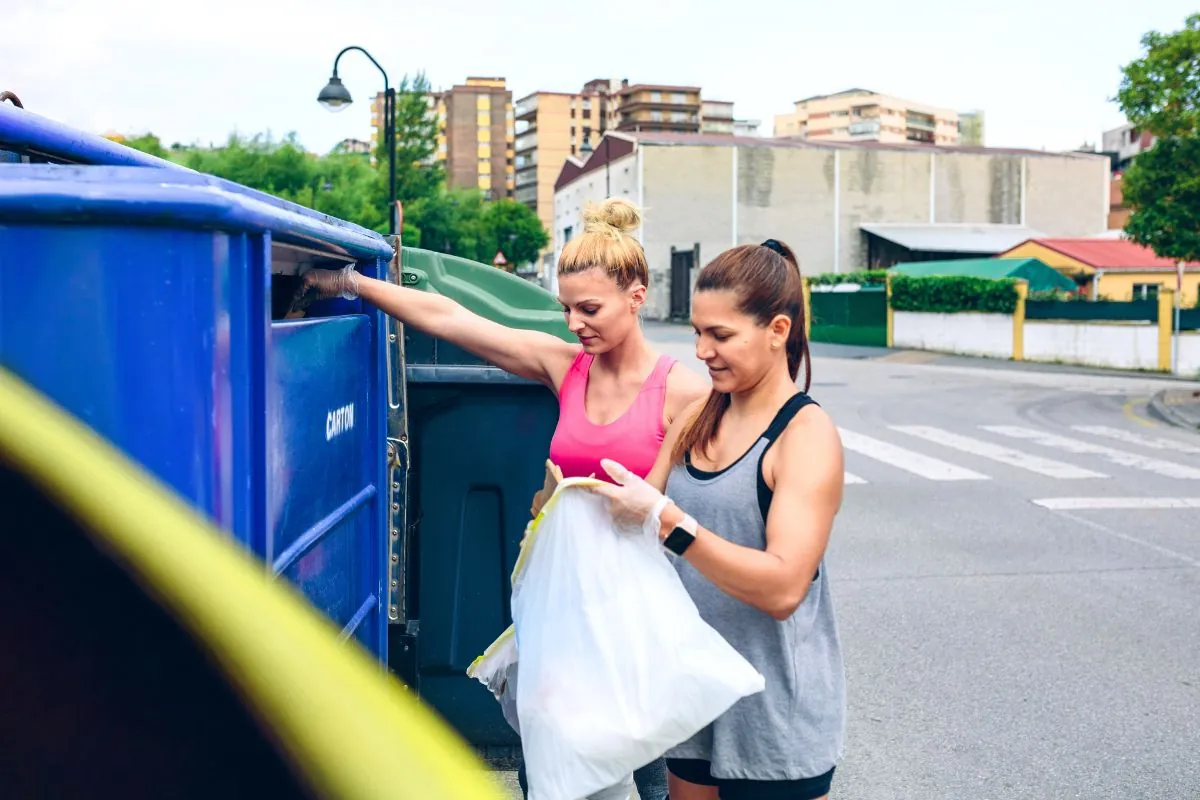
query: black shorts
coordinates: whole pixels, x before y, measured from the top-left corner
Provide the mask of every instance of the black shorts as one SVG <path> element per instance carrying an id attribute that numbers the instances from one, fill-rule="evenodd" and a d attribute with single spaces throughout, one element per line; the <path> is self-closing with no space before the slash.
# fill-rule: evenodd
<path id="1" fill-rule="evenodd" d="M 709 761 L 694 759 L 673 759 L 667 758 L 667 767 L 670 773 L 683 780 L 693 784 L 718 787 L 720 800 L 816 800 L 829 794 L 835 767 L 820 776 L 791 780 L 768 781 L 737 779 L 719 779 L 711 776 Z"/>

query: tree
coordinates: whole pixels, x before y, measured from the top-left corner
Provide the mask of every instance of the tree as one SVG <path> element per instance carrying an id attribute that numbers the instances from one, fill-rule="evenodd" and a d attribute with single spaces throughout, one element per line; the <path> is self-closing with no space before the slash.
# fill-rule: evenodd
<path id="1" fill-rule="evenodd" d="M 1133 241 L 1148 246 L 1162 257 L 1189 261 L 1200 260 L 1200 13 L 1189 16 L 1182 30 L 1169 34 L 1150 32 L 1143 36 L 1144 56 L 1123 67 L 1123 79 L 1116 99 L 1130 123 L 1159 137 L 1155 147 L 1139 155 L 1122 177 L 1122 195 L 1133 211 L 1124 229 Z"/>
<path id="2" fill-rule="evenodd" d="M 1134 241 L 1152 248 L 1159 256 L 1185 261 L 1200 261 L 1200 136 L 1160 139 L 1152 149 L 1138 155 L 1122 178 L 1122 191 L 1125 202 L 1134 210 L 1125 224 L 1126 233 Z"/>
<path id="3" fill-rule="evenodd" d="M 444 166 L 437 161 L 438 145 L 438 121 L 430 106 L 432 96 L 430 84 L 422 72 L 410 79 L 406 74 L 396 92 L 395 124 L 396 134 L 396 169 L 397 199 L 404 204 L 435 196 L 445 182 Z M 387 156 L 384 143 L 380 140 L 377 145 L 377 164 L 386 177 Z M 386 178 L 382 187 L 386 190 Z"/>
<path id="4" fill-rule="evenodd" d="M 503 251 L 511 269 L 511 265 L 534 262 L 550 239 L 536 213 L 525 205 L 509 199 L 502 199 L 488 204 L 483 213 L 483 227 L 497 244 L 499 250 Z"/>
<path id="5" fill-rule="evenodd" d="M 490 261 L 494 251 L 481 258 L 489 244 L 481 225 L 484 208 L 483 195 L 477 190 L 448 190 L 444 189 L 433 195 L 417 200 L 405 212 L 406 219 L 411 219 L 415 227 L 419 229 L 419 237 L 413 245 L 426 249 L 447 253 L 469 259 Z"/>
<path id="6" fill-rule="evenodd" d="M 522 204 L 506 199 L 488 202 L 478 190 L 441 190 L 437 195 L 417 201 L 405 213 L 419 231 L 419 238 L 414 242 L 405 241 L 422 248 L 443 252 L 484 263 L 491 263 L 498 251 L 503 251 L 511 269 L 512 265 L 534 261 L 548 241 L 548 236 L 535 213 Z"/>
<path id="7" fill-rule="evenodd" d="M 152 134 L 143 134 L 143 135 L 131 138 L 119 137 L 112 137 L 117 141 L 125 145 L 154 156 L 165 159 L 169 157 L 169 153 L 158 138 Z"/>
<path id="8" fill-rule="evenodd" d="M 1129 122 L 1162 138 L 1200 134 L 1200 13 L 1187 17 L 1183 30 L 1168 34 L 1150 31 L 1140 39 L 1145 52 L 1143 57 L 1125 66 L 1117 99 Z"/>

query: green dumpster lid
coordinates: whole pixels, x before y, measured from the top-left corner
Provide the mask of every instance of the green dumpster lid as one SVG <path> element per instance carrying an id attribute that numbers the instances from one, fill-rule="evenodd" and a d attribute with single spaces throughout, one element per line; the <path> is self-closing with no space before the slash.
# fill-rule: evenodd
<path id="1" fill-rule="evenodd" d="M 538 285 L 493 266 L 427 250 L 402 247 L 402 279 L 405 286 L 432 292 L 451 298 L 473 312 L 505 326 L 546 332 L 570 342 L 576 341 L 567 328 L 561 306 L 556 297 Z"/>

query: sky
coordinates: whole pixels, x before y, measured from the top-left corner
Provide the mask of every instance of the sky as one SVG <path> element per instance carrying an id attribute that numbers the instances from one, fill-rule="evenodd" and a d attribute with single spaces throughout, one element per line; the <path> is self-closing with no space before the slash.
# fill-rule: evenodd
<path id="1" fill-rule="evenodd" d="M 424 3 L 215 0 L 182 13 L 160 0 L 4 0 L 0 49 L 0 88 L 16 92 L 27 109 L 92 132 L 153 133 L 167 143 L 221 143 L 232 133 L 296 134 L 307 148 L 322 153 L 344 138 L 370 136 L 369 98 L 383 86 L 380 74 L 361 53 L 344 55 L 338 72 L 357 102 L 335 114 L 315 102 L 339 49 L 352 44 L 367 48 L 397 84 L 407 74 L 424 71 L 435 88 L 447 88 L 469 76 L 504 76 L 516 99 L 535 91 L 575 91 L 593 77 L 700 86 L 707 99 L 734 101 L 737 117 L 761 119 L 769 135 L 774 115 L 788 112 L 799 98 L 859 87 L 956 110 L 982 109 L 986 117 L 986 145 L 1056 150 L 1074 149 L 1124 122 L 1113 98 L 1120 83 L 1120 67 L 1141 54 L 1140 38 L 1146 30 L 1177 31 L 1196 6 L 1187 0 L 1088 0 L 963 0 L 947 5 L 932 0 L 861 0 L 813 3 L 806 0 L 646 0 L 624 4 L 570 5 L 543 0 L 446 0 Z"/>

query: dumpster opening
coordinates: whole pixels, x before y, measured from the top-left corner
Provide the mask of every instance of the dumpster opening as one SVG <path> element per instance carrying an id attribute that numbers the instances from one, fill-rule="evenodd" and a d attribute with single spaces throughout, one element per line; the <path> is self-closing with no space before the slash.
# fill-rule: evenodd
<path id="1" fill-rule="evenodd" d="M 301 298 L 303 284 L 302 273 L 314 268 L 335 270 L 356 263 L 354 259 L 336 254 L 272 240 L 271 245 L 271 321 L 319 317 L 340 316 L 349 313 L 361 313 L 361 308 L 357 301 L 350 307 L 345 301 L 334 302 L 324 301 L 314 302 L 311 297 Z"/>

